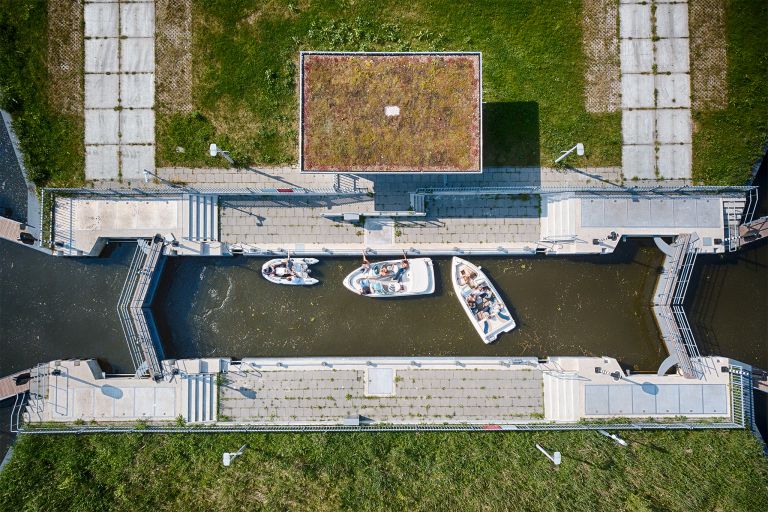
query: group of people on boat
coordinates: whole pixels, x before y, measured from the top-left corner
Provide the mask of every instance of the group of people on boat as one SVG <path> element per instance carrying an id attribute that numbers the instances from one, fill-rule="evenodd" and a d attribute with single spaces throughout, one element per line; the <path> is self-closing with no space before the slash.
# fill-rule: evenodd
<path id="1" fill-rule="evenodd" d="M 274 276 L 284 280 L 289 281 L 298 276 L 295 270 L 293 262 L 291 258 L 288 258 L 284 260 L 277 261 L 263 268 L 263 274 L 266 276 Z"/>
<path id="2" fill-rule="evenodd" d="M 369 295 L 374 292 L 383 293 L 395 293 L 404 289 L 402 281 L 410 265 L 405 254 L 403 260 L 397 263 L 384 263 L 371 265 L 364 253 L 363 256 L 363 267 L 365 274 L 365 278 L 359 281 L 361 295 Z"/>
<path id="3" fill-rule="evenodd" d="M 465 296 L 466 303 L 472 313 L 478 321 L 486 320 L 498 314 L 503 319 L 508 320 L 500 310 L 494 311 L 494 307 L 497 301 L 495 295 L 488 285 L 483 283 L 479 284 L 476 283 L 477 273 L 465 269 L 461 269 L 460 274 L 460 284 L 467 286 L 471 290 Z"/>

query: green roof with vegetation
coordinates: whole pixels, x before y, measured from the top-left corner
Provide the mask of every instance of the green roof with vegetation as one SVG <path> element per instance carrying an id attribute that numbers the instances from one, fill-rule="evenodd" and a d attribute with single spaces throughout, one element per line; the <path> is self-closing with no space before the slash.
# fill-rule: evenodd
<path id="1" fill-rule="evenodd" d="M 303 53 L 301 59 L 302 72 L 301 139 L 302 171 L 378 172 L 481 172 L 481 54 L 377 54 L 363 53 L 349 54 Z"/>
<path id="2" fill-rule="evenodd" d="M 21 435 L 11 461 L 0 475 L 0 509 L 22 511 L 116 511 L 349 510 L 572 511 L 618 510 L 629 511 L 765 511 L 768 507 L 768 463 L 757 440 L 747 430 L 722 431 L 636 431 L 619 433 L 630 445 L 622 448 L 593 431 L 568 432 L 504 433 L 171 434 Z M 535 448 L 534 443 L 562 452 L 562 464 L 556 468 Z M 228 467 L 222 467 L 222 452 L 233 452 L 247 443 L 249 448 Z"/>

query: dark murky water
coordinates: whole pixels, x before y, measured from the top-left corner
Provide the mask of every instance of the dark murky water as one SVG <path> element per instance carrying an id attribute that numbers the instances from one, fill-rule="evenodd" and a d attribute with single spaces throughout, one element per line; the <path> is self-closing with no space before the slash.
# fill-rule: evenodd
<path id="1" fill-rule="evenodd" d="M 595 354 L 616 356 L 626 363 L 644 369 L 654 369 L 664 357 L 648 303 L 662 255 L 652 246 L 636 243 L 623 245 L 618 253 L 606 258 L 469 258 L 486 270 L 515 316 L 519 328 L 501 336 L 492 346 L 485 345 L 471 326 L 453 292 L 448 277 L 450 258 L 435 258 L 437 293 L 431 296 L 394 300 L 369 299 L 349 292 L 340 284 L 345 276 L 359 265 L 359 259 L 328 259 L 314 266 L 313 273 L 322 283 L 308 288 L 276 286 L 260 276 L 261 258 L 212 259 L 192 258 L 168 260 L 154 309 L 168 353 L 180 357 L 203 355 L 260 356 L 361 356 L 390 355 L 394 356 Z"/>

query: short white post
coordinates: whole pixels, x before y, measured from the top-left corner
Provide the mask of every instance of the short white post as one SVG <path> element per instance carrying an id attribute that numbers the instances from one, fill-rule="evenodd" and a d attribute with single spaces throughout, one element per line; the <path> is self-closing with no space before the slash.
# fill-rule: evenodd
<path id="1" fill-rule="evenodd" d="M 247 446 L 248 445 L 244 445 L 236 452 L 225 452 L 223 455 L 223 465 L 228 468 L 232 463 L 236 457 L 241 456 Z"/>
<path id="2" fill-rule="evenodd" d="M 231 156 L 229 152 L 218 148 L 217 144 L 213 143 L 209 145 L 209 152 L 210 156 L 215 157 L 220 155 L 226 159 L 230 164 L 234 165 L 235 163 L 234 159 Z"/>
<path id="3" fill-rule="evenodd" d="M 561 156 L 556 159 L 554 163 L 557 164 L 568 156 L 575 150 L 578 156 L 583 156 L 585 152 L 584 149 L 584 145 L 581 143 L 577 143 L 576 145 L 568 150 L 561 152 Z"/>
<path id="4" fill-rule="evenodd" d="M 617 444 L 622 446 L 626 446 L 629 444 L 628 443 L 617 435 L 615 434 L 611 434 L 604 430 L 600 429 L 596 431 L 602 435 L 611 439 Z"/>
<path id="5" fill-rule="evenodd" d="M 541 446 L 539 444 L 535 444 L 536 448 L 544 454 L 554 465 L 558 466 L 561 462 L 561 452 L 556 451 L 551 455 Z"/>

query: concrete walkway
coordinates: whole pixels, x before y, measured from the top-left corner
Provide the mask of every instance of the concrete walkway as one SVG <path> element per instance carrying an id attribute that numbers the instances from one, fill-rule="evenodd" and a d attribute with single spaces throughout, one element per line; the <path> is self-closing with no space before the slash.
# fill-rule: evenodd
<path id="1" fill-rule="evenodd" d="M 623 140 L 622 159 L 624 174 L 627 179 L 691 179 L 692 143 L 691 97 L 688 28 L 688 2 L 655 1 L 651 3 L 623 0 L 619 8 L 622 85 L 622 126 Z"/>
<path id="2" fill-rule="evenodd" d="M 92 0 L 84 5 L 85 35 L 85 175 L 88 180 L 142 179 L 144 169 L 154 170 L 155 152 L 154 77 L 155 62 L 154 43 L 155 2 L 116 2 Z"/>

